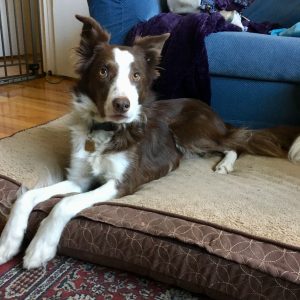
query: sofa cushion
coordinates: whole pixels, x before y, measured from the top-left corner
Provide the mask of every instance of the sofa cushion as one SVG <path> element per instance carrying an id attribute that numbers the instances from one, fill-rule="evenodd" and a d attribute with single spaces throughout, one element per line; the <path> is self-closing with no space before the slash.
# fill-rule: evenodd
<path id="1" fill-rule="evenodd" d="M 300 44 L 300 39 L 291 37 L 282 37 L 242 32 L 220 32 L 211 35 L 206 38 L 206 44 L 208 55 L 209 67 L 211 75 L 215 75 L 239 78 L 255 79 L 272 81 L 295 82 L 300 82 L 300 58 L 299 54 Z"/>
<path id="2" fill-rule="evenodd" d="M 88 0 L 90 15 L 100 23 L 107 31 L 111 33 L 111 44 L 123 44 L 125 36 L 132 27 L 141 21 L 145 21 L 152 17 L 160 12 L 159 0 L 125 0 L 121 1 L 117 0 Z"/>
<path id="3" fill-rule="evenodd" d="M 256 0 L 250 7 L 246 9 L 243 13 L 246 17 L 255 22 L 263 22 L 267 21 L 275 23 L 279 23 L 283 27 L 289 27 L 300 21 L 300 1 L 298 0 L 281 1 L 275 0 Z"/>

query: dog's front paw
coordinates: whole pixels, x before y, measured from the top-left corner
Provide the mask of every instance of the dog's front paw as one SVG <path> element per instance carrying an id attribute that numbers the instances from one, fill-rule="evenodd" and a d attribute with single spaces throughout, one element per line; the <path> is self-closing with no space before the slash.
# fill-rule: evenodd
<path id="1" fill-rule="evenodd" d="M 232 172 L 233 170 L 233 165 L 229 163 L 222 162 L 216 166 L 215 171 L 216 173 L 221 174 L 228 174 Z"/>
<path id="2" fill-rule="evenodd" d="M 19 251 L 11 251 L 9 246 L 5 245 L 0 245 L 0 265 L 1 265 L 7 262 L 15 256 L 18 252 Z"/>
<path id="3" fill-rule="evenodd" d="M 40 267 L 44 265 L 55 256 L 56 252 L 56 247 L 48 243 L 44 240 L 42 239 L 34 238 L 27 249 L 25 255 L 23 259 L 23 267 L 26 269 L 31 269 Z"/>
<path id="4" fill-rule="evenodd" d="M 5 263 L 15 256 L 19 251 L 20 245 L 20 240 L 13 237 L 2 237 L 0 240 L 0 265 L 4 264 Z"/>

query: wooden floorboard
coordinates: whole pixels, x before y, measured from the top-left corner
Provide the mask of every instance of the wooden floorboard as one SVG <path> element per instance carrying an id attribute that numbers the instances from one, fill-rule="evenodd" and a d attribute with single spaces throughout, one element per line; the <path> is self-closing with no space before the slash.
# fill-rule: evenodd
<path id="1" fill-rule="evenodd" d="M 39 79 L 33 80 L 15 84 L 4 85 L 0 86 L 0 138 L 9 136 L 19 131 L 42 124 L 57 118 L 69 112 L 71 105 L 71 99 L 70 90 L 75 81 L 68 79 L 64 79 L 58 84 L 48 83 L 44 77 Z"/>

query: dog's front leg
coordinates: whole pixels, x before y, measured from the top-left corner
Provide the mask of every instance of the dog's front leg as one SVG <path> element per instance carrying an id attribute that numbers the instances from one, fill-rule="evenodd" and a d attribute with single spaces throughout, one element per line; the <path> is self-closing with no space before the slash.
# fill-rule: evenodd
<path id="1" fill-rule="evenodd" d="M 36 268 L 41 266 L 51 259 L 55 256 L 57 247 L 63 230 L 65 226 L 69 221 L 72 218 L 78 213 L 84 209 L 90 207 L 94 204 L 114 199 L 118 194 L 117 184 L 115 180 L 112 179 L 100 187 L 92 191 L 64 198 L 54 207 L 48 217 L 43 220 L 35 236 L 26 251 L 26 254 L 24 258 L 23 264 L 26 269 Z"/>
<path id="2" fill-rule="evenodd" d="M 64 181 L 48 187 L 30 190 L 17 199 L 11 211 L 9 218 L 5 227 L 1 235 L 0 242 L 0 265 L 6 262 L 19 252 L 21 244 L 23 240 L 28 221 L 29 216 L 34 207 L 39 203 L 44 201 L 55 195 L 61 194 L 65 194 L 75 192 L 81 192 L 81 188 L 76 184 L 70 181 Z"/>

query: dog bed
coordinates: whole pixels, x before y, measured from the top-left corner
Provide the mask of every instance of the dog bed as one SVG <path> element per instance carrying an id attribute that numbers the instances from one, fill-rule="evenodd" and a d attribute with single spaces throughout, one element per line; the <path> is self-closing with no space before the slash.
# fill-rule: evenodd
<path id="1" fill-rule="evenodd" d="M 165 177 L 144 186 L 135 194 L 87 209 L 82 212 L 68 224 L 63 233 L 59 247 L 59 253 L 92 262 L 133 272 L 182 287 L 191 291 L 204 293 L 216 299 L 300 299 L 300 293 L 300 166 L 296 166 L 285 160 L 250 156 L 243 156 L 237 161 L 235 173 L 226 176 L 213 173 L 212 168 L 218 158 L 200 159 L 200 158 L 183 161 L 179 169 Z M 68 133 L 66 126 L 69 115 L 48 124 L 22 132 L 0 141 L 0 192 L 0 209 L 3 224 L 21 182 L 32 186 L 40 175 L 39 171 L 43 163 L 40 155 L 47 156 L 49 160 L 64 166 L 68 164 Z M 32 237 L 40 222 L 49 212 L 59 198 L 54 198 L 37 206 L 31 215 L 27 234 L 28 240 Z"/>

